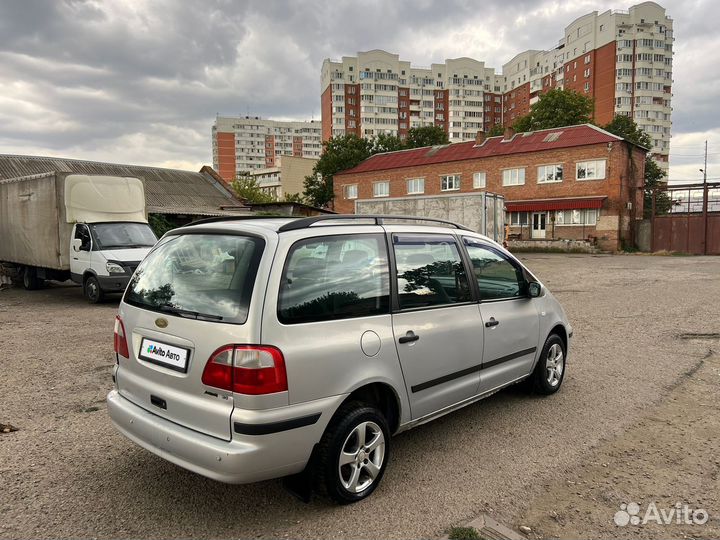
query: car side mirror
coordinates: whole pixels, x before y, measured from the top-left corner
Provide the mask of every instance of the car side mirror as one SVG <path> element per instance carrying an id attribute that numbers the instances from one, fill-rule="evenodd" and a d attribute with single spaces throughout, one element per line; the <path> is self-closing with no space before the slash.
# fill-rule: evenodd
<path id="1" fill-rule="evenodd" d="M 528 295 L 532 298 L 536 298 L 542 295 L 542 287 L 540 283 L 536 282 L 531 282 L 529 283 L 528 284 Z"/>
<path id="2" fill-rule="evenodd" d="M 82 244 L 82 240 L 80 239 L 72 239 L 71 244 L 73 251 L 78 252 L 81 250 Z"/>

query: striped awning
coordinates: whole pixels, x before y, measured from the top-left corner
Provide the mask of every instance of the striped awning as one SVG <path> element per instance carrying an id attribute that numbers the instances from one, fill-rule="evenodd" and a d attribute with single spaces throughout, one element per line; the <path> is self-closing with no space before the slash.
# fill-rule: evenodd
<path id="1" fill-rule="evenodd" d="M 604 196 L 596 197 L 565 198 L 559 199 L 542 199 L 514 201 L 506 201 L 505 204 L 507 211 L 512 212 L 541 211 L 556 210 L 591 209 L 598 209 L 602 207 L 604 200 L 608 197 Z"/>

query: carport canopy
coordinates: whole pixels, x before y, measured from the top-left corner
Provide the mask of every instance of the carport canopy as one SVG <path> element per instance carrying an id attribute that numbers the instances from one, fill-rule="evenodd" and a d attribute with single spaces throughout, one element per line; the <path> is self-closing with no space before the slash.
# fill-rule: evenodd
<path id="1" fill-rule="evenodd" d="M 602 207 L 604 200 L 608 197 L 604 196 L 598 196 L 595 197 L 559 198 L 553 199 L 540 199 L 530 200 L 508 201 L 505 204 L 507 211 L 512 212 L 541 211 L 556 210 L 591 209 L 598 209 Z"/>

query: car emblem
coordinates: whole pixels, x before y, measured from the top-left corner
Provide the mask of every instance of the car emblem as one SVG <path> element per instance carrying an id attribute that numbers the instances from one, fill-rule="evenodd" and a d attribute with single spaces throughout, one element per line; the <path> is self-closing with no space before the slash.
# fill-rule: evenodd
<path id="1" fill-rule="evenodd" d="M 168 325 L 168 321 L 164 318 L 157 318 L 155 321 L 156 326 L 160 328 L 166 328 Z"/>

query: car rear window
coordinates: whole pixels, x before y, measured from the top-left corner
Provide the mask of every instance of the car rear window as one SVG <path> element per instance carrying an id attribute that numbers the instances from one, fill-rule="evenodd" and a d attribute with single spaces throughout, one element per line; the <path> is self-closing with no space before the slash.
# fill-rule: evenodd
<path id="1" fill-rule="evenodd" d="M 248 236 L 204 234 L 184 234 L 170 237 L 159 244 L 140 265 L 131 279 L 123 300 L 131 305 L 183 317 L 243 324 L 247 319 L 249 306 L 259 263 L 265 244 L 262 239 Z"/>

